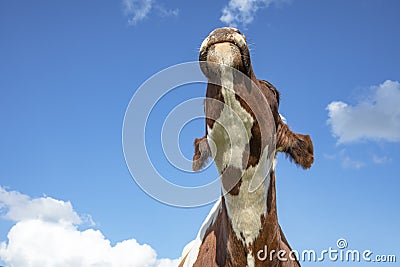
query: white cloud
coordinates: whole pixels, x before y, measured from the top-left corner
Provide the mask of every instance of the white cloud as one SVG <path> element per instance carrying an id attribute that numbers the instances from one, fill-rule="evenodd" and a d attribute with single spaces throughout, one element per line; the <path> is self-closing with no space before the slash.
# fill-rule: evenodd
<path id="1" fill-rule="evenodd" d="M 39 219 L 44 221 L 71 224 L 80 224 L 82 221 L 78 214 L 74 211 L 70 202 L 66 202 L 47 197 L 32 199 L 28 196 L 15 191 L 8 191 L 1 187 L 0 188 L 0 210 L 4 217 L 5 218 L 15 221 L 19 221 L 31 219 Z"/>
<path id="2" fill-rule="evenodd" d="M 100 230 L 90 229 L 81 231 L 76 227 L 83 222 L 72 207 L 71 203 L 47 197 L 34 199 L 15 191 L 8 191 L 0 186 L 0 207 L 4 218 L 16 221 L 16 223 L 7 234 L 8 240 L 0 243 L 0 259 L 11 267 L 54 267 L 58 266 L 69 267 L 118 267 L 170 267 L 178 265 L 178 259 L 158 259 L 155 250 L 146 244 L 140 244 L 134 239 L 125 240 L 112 246 L 109 240 L 104 237 Z"/>
<path id="3" fill-rule="evenodd" d="M 329 118 L 326 122 L 331 126 L 333 135 L 338 138 L 338 143 L 344 143 L 362 140 L 382 140 L 396 142 L 400 141 L 400 82 L 388 80 L 378 86 L 371 86 L 372 94 L 365 97 L 364 100 L 360 101 L 355 105 L 350 105 L 341 101 L 335 101 L 330 103 L 327 107 Z"/>
<path id="4" fill-rule="evenodd" d="M 167 9 L 161 5 L 157 4 L 155 0 L 124 0 L 122 1 L 124 13 L 131 18 L 127 21 L 131 25 L 135 25 L 139 22 L 146 18 L 152 10 L 156 10 L 159 16 L 165 17 L 170 16 L 177 16 L 180 10 L 176 9 Z"/>
<path id="5" fill-rule="evenodd" d="M 230 0 L 227 6 L 222 9 L 222 15 L 220 18 L 221 21 L 231 26 L 235 27 L 239 24 L 245 26 L 253 21 L 256 13 L 259 9 L 268 8 L 272 4 L 278 5 L 290 2 L 290 0 Z"/>

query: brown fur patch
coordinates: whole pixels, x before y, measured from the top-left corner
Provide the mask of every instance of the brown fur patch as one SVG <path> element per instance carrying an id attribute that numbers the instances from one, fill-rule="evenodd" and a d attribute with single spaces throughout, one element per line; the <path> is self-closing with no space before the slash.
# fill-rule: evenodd
<path id="1" fill-rule="evenodd" d="M 211 157 L 211 152 L 210 148 L 208 144 L 207 138 L 208 137 L 204 136 L 201 138 L 196 138 L 194 142 L 194 146 L 195 148 L 192 165 L 192 169 L 195 171 L 199 171 L 206 164 L 209 157 Z"/>
<path id="2" fill-rule="evenodd" d="M 287 125 L 282 121 L 281 122 L 278 127 L 277 134 L 277 150 L 285 153 L 291 159 L 297 164 L 301 166 L 305 169 L 310 168 L 314 160 L 313 150 L 313 145 L 311 139 L 309 135 L 298 134 L 291 131 Z"/>
<path id="3" fill-rule="evenodd" d="M 212 130 L 215 120 L 220 117 L 220 113 L 221 113 L 224 107 L 224 99 L 221 90 L 221 86 L 209 83 L 207 86 L 206 97 L 204 105 L 205 105 L 206 122 L 206 126 L 210 127 Z M 207 134 L 207 130 L 206 128 L 206 132 Z"/>
<path id="4" fill-rule="evenodd" d="M 215 220 L 214 224 L 210 226 L 206 233 L 201 246 L 200 247 L 198 257 L 193 267 L 242 267 L 247 265 L 246 249 L 244 248 L 242 244 L 236 237 L 228 218 L 225 201 L 222 196 L 222 207 L 220 212 Z"/>
<path id="5" fill-rule="evenodd" d="M 238 195 L 240 190 L 242 170 L 238 168 L 234 167 L 230 165 L 224 170 L 221 176 L 221 179 L 223 187 L 229 194 L 234 195 Z"/>

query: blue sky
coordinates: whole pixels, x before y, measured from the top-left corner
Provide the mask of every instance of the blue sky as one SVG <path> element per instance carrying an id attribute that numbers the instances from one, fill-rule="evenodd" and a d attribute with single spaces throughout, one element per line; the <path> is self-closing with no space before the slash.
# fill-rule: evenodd
<path id="1" fill-rule="evenodd" d="M 399 2 L 395 0 L 313 1 L 282 0 L 246 1 L 162 1 L 152 0 L 94 1 L 4 1 L 0 2 L 0 222 L 0 261 L 10 266 L 34 266 L 36 252 L 28 247 L 60 246 L 51 236 L 58 236 L 72 247 L 59 255 L 60 263 L 47 257 L 49 266 L 57 266 L 73 252 L 74 244 L 86 244 L 76 256 L 75 266 L 89 266 L 100 255 L 107 255 L 107 266 L 124 266 L 115 259 L 125 259 L 134 266 L 173 266 L 171 259 L 178 258 L 184 245 L 193 239 L 211 207 L 182 208 L 166 205 L 143 192 L 133 179 L 125 163 L 122 144 L 122 129 L 125 112 L 132 97 L 139 87 L 154 74 L 175 64 L 197 60 L 201 41 L 216 27 L 235 25 L 245 34 L 250 45 L 253 67 L 257 76 L 273 83 L 282 94 L 280 110 L 294 131 L 310 134 L 314 143 L 315 163 L 310 170 L 304 171 L 280 156 L 277 169 L 277 198 L 280 224 L 293 248 L 322 250 L 334 246 L 339 238 L 345 238 L 352 249 L 370 249 L 376 254 L 396 254 L 399 261 L 400 219 L 397 206 L 400 200 L 398 168 L 400 141 L 400 31 Z M 166 96 L 152 114 L 146 138 L 150 156 L 160 173 L 171 175 L 170 180 L 182 185 L 201 185 L 216 174 L 213 166 L 197 175 L 172 169 L 161 152 L 160 130 L 168 112 L 184 100 L 205 96 L 205 85 L 185 85 Z M 193 138 L 204 135 L 203 121 L 195 120 L 184 127 L 178 141 L 184 156 L 191 158 Z M 41 244 L 28 239 L 47 230 L 55 235 L 44 235 Z M 352 263 L 307 263 L 303 266 L 359 265 Z M 91 244 L 103 244 L 100 248 Z M 26 252 L 24 258 L 18 252 Z"/>

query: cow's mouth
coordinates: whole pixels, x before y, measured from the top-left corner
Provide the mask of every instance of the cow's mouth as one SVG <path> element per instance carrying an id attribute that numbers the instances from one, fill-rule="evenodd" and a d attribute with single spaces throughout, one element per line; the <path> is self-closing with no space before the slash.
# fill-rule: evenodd
<path id="1" fill-rule="evenodd" d="M 250 57 L 248 48 L 245 37 L 235 28 L 226 27 L 213 30 L 203 42 L 200 49 L 199 60 L 206 63 L 201 65 L 202 70 L 207 77 L 209 73 L 211 64 L 207 64 L 208 63 L 213 63 L 234 68 L 240 71 L 250 78 L 251 74 L 251 70 Z"/>

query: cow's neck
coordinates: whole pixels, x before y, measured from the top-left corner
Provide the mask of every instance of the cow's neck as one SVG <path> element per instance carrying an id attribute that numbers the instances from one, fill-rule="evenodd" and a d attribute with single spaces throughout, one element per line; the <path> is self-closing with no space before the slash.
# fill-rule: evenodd
<path id="1" fill-rule="evenodd" d="M 252 137 L 252 128 L 255 122 L 253 117 L 244 109 L 236 98 L 233 89 L 233 75 L 229 73 L 222 73 L 221 81 L 222 99 L 225 104 L 214 126 L 208 129 L 208 137 L 213 140 L 217 150 L 214 160 L 221 176 L 225 195 L 223 203 L 226 209 L 227 220 L 232 228 L 234 236 L 228 237 L 240 242 L 246 254 L 247 267 L 257 266 L 257 253 L 267 246 L 269 250 L 279 250 L 280 230 L 277 219 L 276 206 L 274 165 L 270 170 L 271 160 L 267 158 L 268 152 L 268 146 L 261 152 L 261 157 L 255 165 L 249 166 L 243 163 L 243 157 L 249 149 L 250 141 Z M 240 181 L 234 186 L 228 183 Z M 243 125 L 242 129 L 238 129 L 238 125 Z"/>

